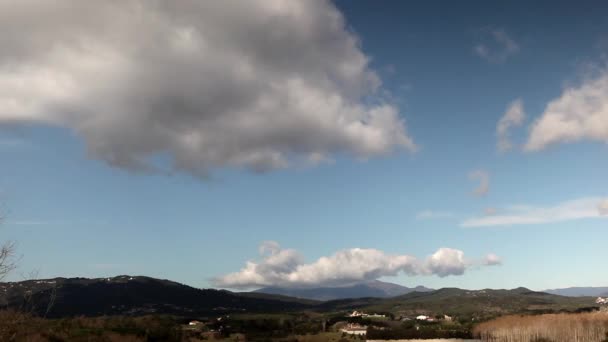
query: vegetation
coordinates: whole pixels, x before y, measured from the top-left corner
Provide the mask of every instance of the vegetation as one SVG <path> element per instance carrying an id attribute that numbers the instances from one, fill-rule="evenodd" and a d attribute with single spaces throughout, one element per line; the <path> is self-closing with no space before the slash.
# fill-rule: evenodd
<path id="1" fill-rule="evenodd" d="M 15 258 L 15 243 L 11 241 L 5 241 L 0 247 L 0 281 L 2 281 L 11 271 L 15 269 L 16 265 Z M 0 214 L 0 224 L 3 221 L 4 217 Z"/>
<path id="2" fill-rule="evenodd" d="M 596 312 L 592 313 L 568 314 L 550 314 L 531 316 L 504 316 L 491 321 L 485 322 L 478 325 L 474 328 L 474 335 L 480 337 L 483 341 L 500 342 L 522 342 L 535 341 L 539 342 L 543 341 L 560 342 L 595 342 L 608 340 L 608 314 L 601 312 Z"/>
<path id="3" fill-rule="evenodd" d="M 169 317 L 153 316 L 135 318 L 131 317 L 110 317 L 88 318 L 81 317 L 64 319 L 44 319 L 15 311 L 3 310 L 0 313 L 0 341 L 38 341 L 42 342 L 83 341 L 91 342 L 134 341 L 182 341 L 183 334 L 181 329 L 175 320 Z"/>
<path id="4" fill-rule="evenodd" d="M 391 312 L 397 316 L 411 316 L 419 314 L 444 314 L 454 317 L 462 323 L 483 321 L 509 314 L 532 314 L 574 312 L 587 307 L 590 311 L 597 308 L 588 308 L 595 299 L 590 297 L 566 297 L 537 292 L 522 288 L 510 290 L 482 290 L 474 291 L 452 288 L 446 288 L 431 292 L 417 292 L 368 304 L 364 309 L 368 311 L 376 311 Z"/>
<path id="5" fill-rule="evenodd" d="M 368 329 L 367 336 L 370 339 L 384 340 L 389 339 L 416 339 L 459 338 L 472 338 L 471 325 L 463 325 L 456 322 L 430 322 L 409 321 L 396 324 L 389 324 L 385 327 L 371 327 Z"/>

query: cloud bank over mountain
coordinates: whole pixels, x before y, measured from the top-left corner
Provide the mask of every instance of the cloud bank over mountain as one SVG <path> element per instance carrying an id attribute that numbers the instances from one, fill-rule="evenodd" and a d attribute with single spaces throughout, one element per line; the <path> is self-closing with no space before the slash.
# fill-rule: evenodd
<path id="1" fill-rule="evenodd" d="M 381 80 L 369 66 L 369 57 L 362 51 L 357 37 L 346 29 L 344 17 L 330 1 L 197 1 L 159 2 L 138 0 L 77 2 L 64 0 L 49 2 L 25 0 L 17 2 L 0 1 L 0 40 L 4 46 L 0 54 L 0 124 L 39 124 L 62 127 L 72 130 L 85 141 L 90 155 L 117 167 L 135 170 L 153 170 L 158 167 L 149 160 L 159 154 L 172 162 L 170 169 L 203 176 L 215 168 L 234 167 L 262 171 L 288 167 L 296 163 L 319 163 L 340 154 L 365 159 L 399 150 L 417 150 L 397 107 L 383 98 Z"/>
<path id="2" fill-rule="evenodd" d="M 463 275 L 470 267 L 499 265 L 499 262 L 488 263 L 483 260 L 499 258 L 493 254 L 488 254 L 481 262 L 465 258 L 463 251 L 450 248 L 441 248 L 424 260 L 408 255 L 391 255 L 376 249 L 354 248 L 339 251 L 330 256 L 322 257 L 311 263 L 306 263 L 303 258 L 295 249 L 283 249 L 275 242 L 265 242 L 260 249 L 262 256 L 261 261 L 247 261 L 246 266 L 239 271 L 215 278 L 212 282 L 214 286 L 239 289 L 246 289 L 269 286 L 287 287 L 308 287 L 349 285 L 373 280 L 387 276 L 396 276 L 403 273 L 410 276 L 419 275 L 434 275 L 442 277 Z"/>

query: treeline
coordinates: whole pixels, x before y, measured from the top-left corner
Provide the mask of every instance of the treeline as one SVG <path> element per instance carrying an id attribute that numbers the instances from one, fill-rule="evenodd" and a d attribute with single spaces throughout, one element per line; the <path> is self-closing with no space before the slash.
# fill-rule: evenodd
<path id="1" fill-rule="evenodd" d="M 209 326 L 215 329 L 222 332 L 222 335 L 227 336 L 236 333 L 246 334 L 249 339 L 254 340 L 263 340 L 275 338 L 283 338 L 294 335 L 318 334 L 324 330 L 323 320 L 311 318 L 304 315 L 299 315 L 293 316 L 289 315 L 285 315 L 281 317 L 268 317 L 254 315 L 248 318 L 235 316 L 222 320 L 221 324 L 216 323 Z"/>
<path id="2" fill-rule="evenodd" d="M 601 312 L 593 313 L 567 314 L 551 314 L 532 316 L 505 316 L 477 325 L 473 331 L 474 336 L 489 342 L 527 342 L 531 341 L 564 342 L 608 342 L 608 314 Z"/>
<path id="3" fill-rule="evenodd" d="M 399 325 L 381 328 L 373 327 L 370 326 L 367 331 L 367 338 L 374 340 L 408 339 L 427 339 L 450 338 L 468 339 L 472 337 L 472 333 L 469 327 L 458 324 L 427 323 L 409 322 L 405 322 Z"/>
<path id="4" fill-rule="evenodd" d="M 179 323 L 172 318 L 167 316 L 123 317 L 106 317 L 88 318 L 82 317 L 58 319 L 47 319 L 16 311 L 0 310 L 0 341 L 15 341 L 66 342 L 70 341 L 95 342 L 129 341 L 133 342 L 144 341 L 157 341 L 178 342 L 184 339 L 183 333 Z"/>

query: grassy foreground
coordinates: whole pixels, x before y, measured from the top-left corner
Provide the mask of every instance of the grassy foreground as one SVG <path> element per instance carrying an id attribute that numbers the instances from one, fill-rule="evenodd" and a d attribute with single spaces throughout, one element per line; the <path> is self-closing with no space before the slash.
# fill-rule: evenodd
<path id="1" fill-rule="evenodd" d="M 608 342 L 608 312 L 595 312 L 593 313 L 567 314 L 548 314 L 533 316 L 505 316 L 477 325 L 474 329 L 473 333 L 484 341 L 499 342 L 527 342 L 531 341 L 544 342 Z"/>

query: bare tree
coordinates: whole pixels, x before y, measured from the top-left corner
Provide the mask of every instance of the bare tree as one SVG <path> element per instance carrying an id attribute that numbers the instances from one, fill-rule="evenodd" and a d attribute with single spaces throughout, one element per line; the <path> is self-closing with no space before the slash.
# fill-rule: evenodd
<path id="1" fill-rule="evenodd" d="M 16 265 L 15 260 L 15 242 L 9 241 L 3 244 L 0 248 L 0 281 L 4 280 L 4 279 L 11 271 L 15 269 Z"/>
<path id="2" fill-rule="evenodd" d="M 14 270 L 16 266 L 15 255 L 16 247 L 15 243 L 11 241 L 8 241 L 3 243 L 0 247 L 0 281 L 4 280 L 4 279 L 10 272 Z M 0 215 L 0 225 L 4 220 L 4 216 Z"/>

